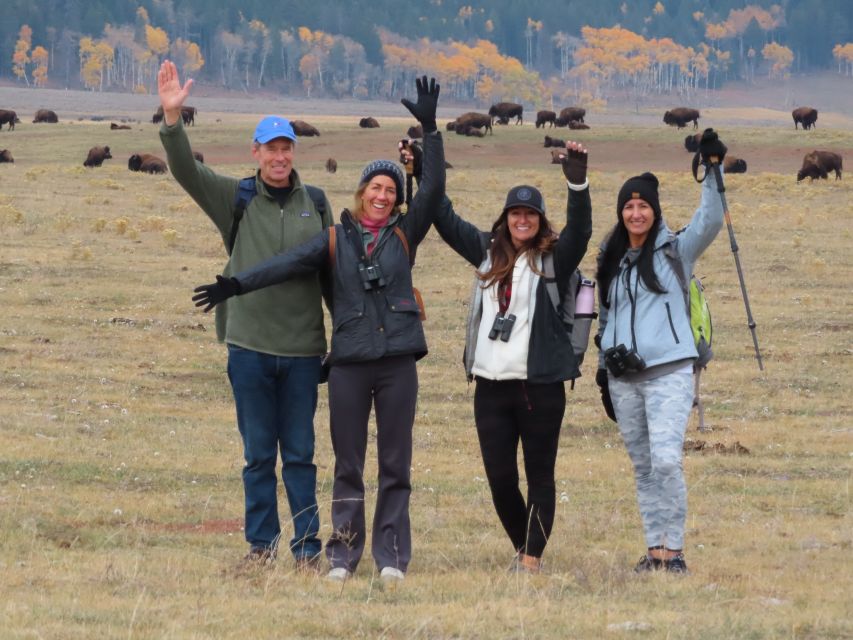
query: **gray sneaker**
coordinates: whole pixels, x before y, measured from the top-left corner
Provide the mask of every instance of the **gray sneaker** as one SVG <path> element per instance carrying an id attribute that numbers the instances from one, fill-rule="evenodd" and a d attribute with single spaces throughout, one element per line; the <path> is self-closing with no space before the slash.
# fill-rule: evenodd
<path id="1" fill-rule="evenodd" d="M 326 576 L 326 580 L 337 582 L 344 582 L 350 578 L 353 574 L 349 570 L 344 567 L 334 567 L 329 570 Z"/>

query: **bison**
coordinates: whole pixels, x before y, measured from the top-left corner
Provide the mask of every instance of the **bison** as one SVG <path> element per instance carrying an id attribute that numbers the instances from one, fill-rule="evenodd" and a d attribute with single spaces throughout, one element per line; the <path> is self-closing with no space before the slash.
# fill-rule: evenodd
<path id="1" fill-rule="evenodd" d="M 195 158 L 194 159 L 203 164 L 204 164 L 204 157 L 202 152 L 197 151 L 193 150 L 191 155 Z"/>
<path id="2" fill-rule="evenodd" d="M 818 117 L 818 112 L 816 109 L 809 107 L 800 107 L 791 111 L 795 126 L 795 131 L 798 127 L 798 123 L 802 125 L 803 129 L 807 130 L 814 126 L 816 127 L 816 121 Z"/>
<path id="3" fill-rule="evenodd" d="M 451 121 L 447 123 L 446 127 L 447 131 L 454 131 L 456 126 L 456 121 Z"/>
<path id="4" fill-rule="evenodd" d="M 699 144 L 701 140 L 702 133 L 697 133 L 686 136 L 684 142 L 684 147 L 688 152 L 695 153 L 699 151 Z"/>
<path id="5" fill-rule="evenodd" d="M 335 159 L 330 157 L 327 160 L 325 164 L 326 172 L 334 174 L 337 170 L 337 163 Z"/>
<path id="6" fill-rule="evenodd" d="M 815 150 L 805 155 L 803 160 L 803 164 L 797 175 L 798 182 L 809 176 L 812 181 L 817 178 L 827 179 L 830 171 L 835 171 L 836 180 L 841 179 L 842 167 L 842 157 L 838 154 L 833 152 Z"/>
<path id="7" fill-rule="evenodd" d="M 568 124 L 569 129 L 576 130 L 585 130 L 591 128 L 586 124 L 577 120 L 570 120 Z"/>
<path id="8" fill-rule="evenodd" d="M 475 112 L 466 112 L 457 118 L 455 122 L 455 128 L 458 134 L 459 128 L 463 128 L 463 135 L 469 135 L 464 132 L 465 129 L 469 128 L 479 129 L 483 128 L 492 134 L 492 117 L 488 115 Z"/>
<path id="9" fill-rule="evenodd" d="M 469 124 L 470 125 L 457 125 L 454 132 L 458 135 L 462 135 L 472 137 L 484 137 L 485 134 L 477 128 Z"/>
<path id="10" fill-rule="evenodd" d="M 407 132 L 407 137 L 411 139 L 418 139 L 423 138 L 423 127 L 419 124 L 418 125 L 410 126 Z"/>
<path id="11" fill-rule="evenodd" d="M 115 123 L 110 123 L 110 130 L 131 130 L 131 126 L 122 124 L 123 125 L 119 125 Z"/>
<path id="12" fill-rule="evenodd" d="M 747 164 L 745 160 L 732 156 L 726 156 L 723 163 L 724 172 L 728 174 L 743 173 L 747 173 Z"/>
<path id="13" fill-rule="evenodd" d="M 544 138 L 544 147 L 565 147 L 565 141 L 556 138 L 552 138 L 546 135 Z"/>
<path id="14" fill-rule="evenodd" d="M 11 153 L 8 149 L 0 150 L 0 163 L 15 163 Z"/>
<path id="15" fill-rule="evenodd" d="M 517 103 L 501 102 L 491 106 L 488 113 L 491 118 L 497 118 L 503 121 L 504 124 L 508 123 L 509 119 L 515 117 L 516 119 L 516 124 L 523 124 L 523 106 Z"/>
<path id="16" fill-rule="evenodd" d="M 371 117 L 360 118 L 359 125 L 360 128 L 381 128 L 378 122 L 375 118 Z"/>
<path id="17" fill-rule="evenodd" d="M 194 126 L 194 119 L 197 112 L 197 108 L 190 106 L 181 106 L 181 117 L 184 124 Z M 161 122 L 164 116 L 163 107 L 159 106 L 152 118 L 152 123 L 157 124 Z"/>
<path id="18" fill-rule="evenodd" d="M 582 123 L 586 121 L 584 119 L 586 112 L 585 108 L 578 107 L 566 107 L 560 111 L 558 118 L 567 124 L 571 121 L 575 120 Z"/>
<path id="19" fill-rule="evenodd" d="M 167 166 L 164 160 L 151 154 L 143 153 L 141 154 L 135 154 L 131 155 L 128 161 L 128 170 L 142 172 L 153 174 L 164 174 L 167 170 Z"/>
<path id="20" fill-rule="evenodd" d="M 304 121 L 298 120 L 294 120 L 290 122 L 297 136 L 304 137 L 320 136 L 320 133 L 318 129 Z"/>
<path id="21" fill-rule="evenodd" d="M 555 122 L 557 115 L 554 111 L 542 110 L 537 112 L 535 127 L 537 128 L 541 127 L 544 128 L 546 123 L 549 123 L 551 127 L 555 126 Z"/>
<path id="22" fill-rule="evenodd" d="M 94 146 L 89 150 L 86 158 L 82 166 L 92 168 L 101 166 L 105 159 L 112 159 L 113 157 L 110 152 L 109 146 Z"/>
<path id="23" fill-rule="evenodd" d="M 36 111 L 34 118 L 33 123 L 58 123 L 58 119 L 57 115 L 54 111 L 47 109 L 40 109 Z"/>
<path id="24" fill-rule="evenodd" d="M 15 111 L 11 110 L 0 109 L 0 129 L 2 129 L 3 124 L 9 124 L 8 131 L 14 130 L 16 123 L 21 123 Z"/>
<path id="25" fill-rule="evenodd" d="M 700 112 L 696 109 L 681 107 L 666 111 L 663 118 L 664 123 L 671 126 L 675 126 L 680 129 L 685 127 L 687 123 L 693 121 L 693 129 L 698 129 L 698 120 L 700 117 Z"/>

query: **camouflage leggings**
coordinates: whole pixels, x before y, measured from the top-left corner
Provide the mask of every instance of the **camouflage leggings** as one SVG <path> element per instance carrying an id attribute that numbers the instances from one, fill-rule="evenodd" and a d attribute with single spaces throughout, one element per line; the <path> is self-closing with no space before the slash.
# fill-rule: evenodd
<path id="1" fill-rule="evenodd" d="M 634 467 L 639 508 L 648 547 L 664 546 L 670 549 L 682 549 L 687 505 L 687 494 L 682 465 L 683 442 L 694 395 L 692 373 L 687 369 L 642 382 L 626 382 L 610 377 L 609 388 L 620 431 Z"/>

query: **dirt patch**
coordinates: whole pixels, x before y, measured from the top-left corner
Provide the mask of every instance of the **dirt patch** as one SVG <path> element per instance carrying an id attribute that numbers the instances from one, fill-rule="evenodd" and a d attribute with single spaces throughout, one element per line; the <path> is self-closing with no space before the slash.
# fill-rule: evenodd
<path id="1" fill-rule="evenodd" d="M 146 528 L 155 530 L 179 533 L 214 534 L 238 533 L 243 531 L 243 521 L 240 519 L 216 519 L 212 520 L 207 520 L 200 523 L 146 523 Z"/>

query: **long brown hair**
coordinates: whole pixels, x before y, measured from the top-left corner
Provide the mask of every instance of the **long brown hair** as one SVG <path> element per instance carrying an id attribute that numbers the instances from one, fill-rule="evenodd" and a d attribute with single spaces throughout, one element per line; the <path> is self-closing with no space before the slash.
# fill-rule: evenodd
<path id="1" fill-rule="evenodd" d="M 507 221 L 509 211 L 504 211 L 494 224 L 492 230 L 492 243 L 490 248 L 491 258 L 491 265 L 485 273 L 477 272 L 478 277 L 483 281 L 482 288 L 486 288 L 507 281 L 511 276 L 518 255 L 523 252 L 527 252 L 527 259 L 530 269 L 539 276 L 543 275 L 536 266 L 536 262 L 539 256 L 550 252 L 558 237 L 544 214 L 539 213 L 539 229 L 535 236 L 518 248 L 513 244 Z"/>

